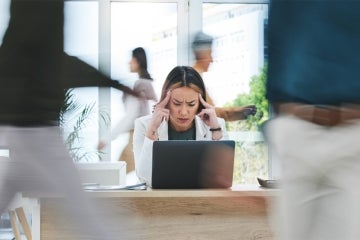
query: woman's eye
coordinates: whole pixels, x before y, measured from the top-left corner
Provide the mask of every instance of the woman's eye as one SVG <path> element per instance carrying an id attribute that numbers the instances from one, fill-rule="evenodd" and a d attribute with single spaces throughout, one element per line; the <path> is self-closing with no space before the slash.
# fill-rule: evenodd
<path id="1" fill-rule="evenodd" d="M 194 107 L 195 105 L 196 104 L 192 103 L 188 105 L 191 107 Z"/>
<path id="2" fill-rule="evenodd" d="M 180 106 L 182 104 L 178 103 L 174 103 L 175 106 Z"/>

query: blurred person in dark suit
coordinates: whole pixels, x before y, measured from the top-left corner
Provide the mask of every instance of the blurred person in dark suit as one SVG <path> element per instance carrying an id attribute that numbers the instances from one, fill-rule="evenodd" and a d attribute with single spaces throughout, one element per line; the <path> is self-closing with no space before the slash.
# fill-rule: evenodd
<path id="1" fill-rule="evenodd" d="M 130 94 L 135 94 L 130 89 L 100 73 L 94 68 L 74 57 L 69 56 L 63 52 L 63 16 L 64 4 L 63 0 L 12 0 L 10 8 L 10 20 L 0 50 L 0 145 L 10 149 L 10 156 L 9 161 L 2 161 L 0 175 L 0 211 L 4 212 L 7 206 L 17 192 L 34 192 L 55 193 L 65 197 L 66 203 L 65 207 L 82 233 L 88 233 L 91 239 L 115 239 L 112 233 L 109 220 L 100 217 L 97 207 L 91 204 L 91 200 L 83 193 L 79 176 L 63 142 L 58 123 L 60 111 L 64 103 L 65 93 L 67 89 L 75 87 L 96 86 L 113 87 Z M 124 238 L 128 237 L 125 231 L 124 226 Z M 125 223 L 116 223 L 121 227 Z"/>
<path id="2" fill-rule="evenodd" d="M 358 24 L 360 20 L 360 1 L 344 0 L 318 0 L 308 1 L 274 0 L 270 3 L 269 22 L 269 58 L 267 88 L 267 96 L 275 112 L 275 117 L 265 125 L 265 132 L 271 147 L 282 168 L 281 189 L 279 198 L 275 206 L 279 239 L 284 240 L 337 240 L 342 239 L 351 240 L 360 239 L 360 191 L 358 186 L 360 182 L 360 150 L 358 143 L 360 132 L 360 82 L 358 75 L 360 63 L 360 28 Z"/>

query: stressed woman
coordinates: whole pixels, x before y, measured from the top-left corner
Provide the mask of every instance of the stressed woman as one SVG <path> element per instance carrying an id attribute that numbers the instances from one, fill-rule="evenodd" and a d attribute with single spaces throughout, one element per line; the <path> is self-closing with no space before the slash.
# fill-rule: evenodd
<path id="1" fill-rule="evenodd" d="M 217 118 L 214 107 L 206 102 L 205 88 L 203 80 L 196 70 L 190 67 L 182 66 L 178 66 L 173 69 L 167 77 L 163 86 L 160 102 L 156 105 L 152 114 L 136 119 L 135 123 L 133 148 L 134 152 L 136 173 L 139 179 L 151 186 L 152 166 L 152 151 L 153 141 L 162 140 L 219 140 L 228 139 L 224 119 Z"/>

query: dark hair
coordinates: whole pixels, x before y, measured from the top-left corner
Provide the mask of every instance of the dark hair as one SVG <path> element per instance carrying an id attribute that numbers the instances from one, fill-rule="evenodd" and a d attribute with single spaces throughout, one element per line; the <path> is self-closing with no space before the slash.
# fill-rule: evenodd
<path id="1" fill-rule="evenodd" d="M 163 85 L 161 95 L 160 101 L 162 101 L 166 96 L 168 91 L 177 88 L 184 87 L 188 87 L 200 93 L 203 99 L 206 101 L 206 89 L 204 83 L 204 82 L 201 76 L 194 68 L 187 66 L 177 66 L 171 70 L 166 79 Z M 200 103 L 199 107 L 198 111 L 199 111 L 204 107 Z"/>
<path id="2" fill-rule="evenodd" d="M 135 48 L 132 52 L 132 57 L 135 58 L 139 65 L 140 70 L 139 74 L 140 78 L 151 80 L 153 80 L 150 75 L 147 69 L 147 59 L 145 51 L 142 47 L 137 47 L 139 48 Z"/>
<path id="3" fill-rule="evenodd" d="M 211 49 L 213 42 L 213 37 L 200 31 L 196 33 L 194 39 L 192 43 L 192 49 L 196 60 L 200 60 L 199 54 L 198 52 L 203 50 L 206 49 Z"/>
<path id="4" fill-rule="evenodd" d="M 192 43 L 192 47 L 193 51 L 201 50 L 202 49 L 207 48 L 211 48 L 213 41 L 213 37 L 209 35 L 202 32 L 197 32 L 195 35 L 194 39 Z"/>

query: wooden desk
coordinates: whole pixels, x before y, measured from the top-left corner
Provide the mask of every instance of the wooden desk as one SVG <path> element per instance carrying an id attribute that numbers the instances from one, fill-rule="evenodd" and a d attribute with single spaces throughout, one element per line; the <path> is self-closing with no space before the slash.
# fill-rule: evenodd
<path id="1" fill-rule="evenodd" d="M 156 190 L 134 191 L 94 192 L 89 193 L 102 203 L 110 207 L 115 215 L 125 219 L 130 214 L 134 223 L 130 227 L 137 240 L 221 240 L 264 239 L 269 240 L 274 238 L 267 219 L 267 200 L 278 195 L 278 190 L 270 190 L 262 189 L 257 186 L 240 186 L 227 190 Z M 56 222 L 53 210 L 60 198 L 42 196 L 40 200 L 41 216 L 41 240 L 53 240 L 76 239 L 80 238 L 72 238 L 68 226 Z"/>

